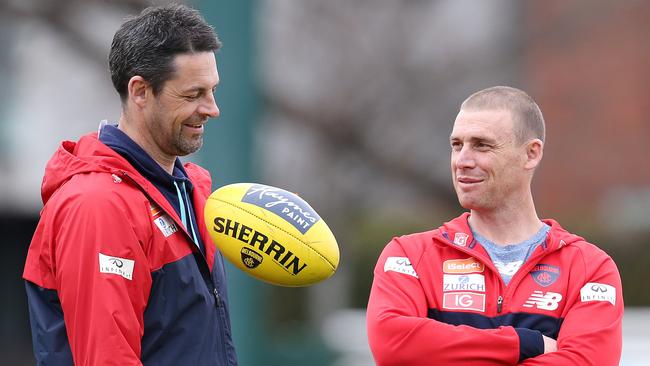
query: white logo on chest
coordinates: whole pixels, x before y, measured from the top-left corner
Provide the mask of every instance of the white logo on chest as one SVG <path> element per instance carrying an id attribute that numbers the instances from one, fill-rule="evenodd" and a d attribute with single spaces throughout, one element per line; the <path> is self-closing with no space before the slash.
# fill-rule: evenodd
<path id="1" fill-rule="evenodd" d="M 558 309 L 559 303 L 563 298 L 561 294 L 553 292 L 548 292 L 544 293 L 541 291 L 534 291 L 528 299 L 523 305 L 523 307 L 532 308 L 534 307 L 538 309 L 552 311 Z"/>

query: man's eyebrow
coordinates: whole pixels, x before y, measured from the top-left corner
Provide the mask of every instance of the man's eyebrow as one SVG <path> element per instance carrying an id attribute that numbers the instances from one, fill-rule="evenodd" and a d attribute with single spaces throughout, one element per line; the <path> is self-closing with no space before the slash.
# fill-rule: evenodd
<path id="1" fill-rule="evenodd" d="M 485 136 L 473 136 L 468 139 L 468 141 L 473 143 L 478 142 L 483 142 L 494 143 L 497 141 L 494 138 Z M 457 141 L 461 140 L 461 138 L 457 136 L 451 135 L 450 137 L 450 141 Z"/>
<path id="2" fill-rule="evenodd" d="M 208 90 L 214 90 L 217 86 L 219 84 L 215 84 L 214 86 L 208 89 L 208 88 L 201 86 L 192 86 L 184 90 L 186 92 L 202 92 Z"/>
<path id="3" fill-rule="evenodd" d="M 470 141 L 475 142 L 489 142 L 491 143 L 496 142 L 496 139 L 492 138 L 493 137 L 481 136 L 470 137 Z"/>

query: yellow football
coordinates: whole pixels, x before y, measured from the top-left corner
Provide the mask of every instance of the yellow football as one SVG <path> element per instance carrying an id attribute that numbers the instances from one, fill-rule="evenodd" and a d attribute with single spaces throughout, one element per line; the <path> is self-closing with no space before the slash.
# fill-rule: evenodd
<path id="1" fill-rule="evenodd" d="M 211 194 L 205 206 L 205 222 L 211 237 L 226 259 L 242 270 L 256 278 L 272 284 L 284 286 L 308 286 L 328 278 L 333 275 L 337 268 L 339 260 L 339 250 L 335 237 L 325 222 L 308 203 L 296 195 L 279 188 L 255 183 L 237 183 L 221 187 Z"/>

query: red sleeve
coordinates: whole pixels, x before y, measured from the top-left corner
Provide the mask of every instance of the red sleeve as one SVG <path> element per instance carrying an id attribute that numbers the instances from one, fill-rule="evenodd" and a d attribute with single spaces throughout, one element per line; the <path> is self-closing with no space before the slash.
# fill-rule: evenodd
<path id="1" fill-rule="evenodd" d="M 614 262 L 604 252 L 594 247 L 582 248 L 583 252 L 589 252 L 584 258 L 585 275 L 584 279 L 580 279 L 581 287 L 572 294 L 572 304 L 565 316 L 557 340 L 558 351 L 531 358 L 520 364 L 525 366 L 560 365 L 595 365 L 610 366 L 619 365 L 622 349 L 622 320 L 624 308 L 620 275 Z"/>
<path id="2" fill-rule="evenodd" d="M 143 332 L 143 316 L 151 284 L 149 266 L 134 227 L 134 220 L 126 208 L 128 204 L 111 192 L 99 194 L 84 193 L 66 201 L 57 211 L 53 221 L 54 261 L 54 276 L 64 315 L 65 325 L 75 365 L 141 365 L 141 339 Z"/>
<path id="3" fill-rule="evenodd" d="M 379 259 L 374 272 L 374 279 L 368 304 L 367 321 L 369 344 L 376 362 L 379 366 L 396 365 L 422 366 L 427 365 L 466 365 L 516 365 L 519 358 L 519 337 L 513 327 L 502 327 L 483 330 L 464 325 L 456 326 L 443 323 L 427 318 L 428 305 L 424 290 L 419 278 L 415 277 L 419 258 L 408 258 L 416 272 L 408 274 L 391 271 L 384 271 L 384 264 L 389 257 L 407 257 L 397 240 L 393 240 L 384 250 Z"/>

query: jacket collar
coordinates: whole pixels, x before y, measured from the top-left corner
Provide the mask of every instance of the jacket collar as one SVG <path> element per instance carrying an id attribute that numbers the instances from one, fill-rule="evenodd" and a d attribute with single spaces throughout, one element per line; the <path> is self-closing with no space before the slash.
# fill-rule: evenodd
<path id="1" fill-rule="evenodd" d="M 443 224 L 440 228 L 440 232 L 445 240 L 442 241 L 451 246 L 455 246 L 459 248 L 466 248 L 473 251 L 477 243 L 474 238 L 468 222 L 470 216 L 470 212 L 465 212 L 458 217 L 450 221 Z M 585 241 L 582 237 L 570 233 L 560 226 L 558 222 L 552 219 L 542 219 L 543 222 L 550 226 L 549 234 L 546 241 L 542 246 L 543 250 L 553 251 L 579 241 Z"/>

